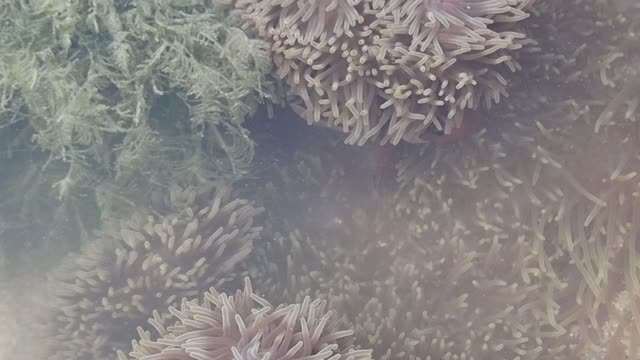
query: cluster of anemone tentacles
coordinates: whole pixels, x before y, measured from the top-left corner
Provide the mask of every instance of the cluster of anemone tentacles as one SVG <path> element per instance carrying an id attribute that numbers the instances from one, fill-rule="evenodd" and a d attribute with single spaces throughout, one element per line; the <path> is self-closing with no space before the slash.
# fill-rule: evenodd
<path id="1" fill-rule="evenodd" d="M 373 138 L 395 144 L 401 141 L 420 142 L 427 133 L 449 134 L 464 122 L 465 112 L 491 106 L 507 95 L 508 74 L 521 68 L 513 54 L 531 42 L 517 25 L 527 18 L 535 0 L 461 1 L 336 0 L 330 1 L 315 0 L 293 1 L 271 0 L 226 0 L 236 9 L 236 14 L 270 44 L 278 76 L 286 81 L 294 98 L 291 106 L 310 124 L 321 124 L 338 129 L 347 134 L 345 143 L 361 145 Z"/>
<path id="2" fill-rule="evenodd" d="M 249 282 L 232 297 L 211 289 L 202 302 L 186 300 L 169 308 L 169 313 L 153 312 L 151 333 L 141 329 L 130 354 L 119 353 L 121 359 L 296 358 L 315 359 L 424 358 L 615 359 L 632 358 L 640 352 L 640 257 L 637 247 L 640 208 L 638 175 L 640 134 L 637 121 L 639 69 L 618 61 L 623 57 L 637 58 L 636 23 L 605 13 L 595 1 L 573 0 L 562 5 L 545 3 L 539 7 L 545 23 L 536 28 L 544 53 L 521 76 L 541 87 L 514 95 L 513 102 L 494 113 L 504 121 L 475 134 L 464 143 L 424 146 L 398 163 L 396 192 L 362 199 L 362 178 L 354 178 L 349 156 L 294 154 L 290 163 L 273 167 L 279 181 L 261 190 L 271 214 L 269 240 L 254 245 L 245 269 L 272 299 L 293 305 L 274 306 L 254 293 Z M 431 12 L 426 17 L 443 28 L 442 32 L 424 31 L 433 60 L 456 36 L 455 4 L 475 4 L 480 15 L 490 16 L 496 23 L 517 19 L 516 13 L 480 11 L 482 2 L 448 1 L 366 2 L 336 0 L 319 9 L 320 2 L 237 1 L 240 14 L 254 23 L 260 33 L 273 36 L 276 62 L 287 79 L 312 93 L 299 93 L 306 116 L 333 116 L 333 105 L 340 109 L 330 125 L 344 128 L 355 142 L 366 141 L 373 128 L 351 122 L 368 90 L 354 86 L 354 102 L 334 105 L 322 82 L 335 74 L 321 66 L 341 66 L 329 56 L 338 53 L 346 62 L 347 76 L 375 76 L 373 68 L 358 68 L 351 51 L 339 37 L 371 30 L 358 28 L 365 20 L 384 27 L 386 16 L 410 17 L 393 35 L 405 40 L 423 33 L 406 11 L 427 4 L 443 7 L 444 13 Z M 599 31 L 574 34 L 580 41 L 565 47 L 557 46 L 568 25 L 585 26 L 586 14 L 595 14 Z M 384 136 L 393 142 L 420 133 L 390 114 Z M 490 51 L 472 49 L 460 60 L 497 62 L 509 47 Z M 347 331 L 325 307 L 329 306 L 355 328 Z M 291 217 L 283 204 L 313 209 Z M 602 35 L 610 24 L 626 28 L 617 36 Z M 322 38 L 322 27 L 330 23 L 336 39 Z M 398 61 L 384 70 L 389 74 L 406 71 Z M 328 204 L 334 218 L 323 219 L 321 205 Z M 334 52 L 313 52 L 316 47 L 336 45 Z M 352 85 L 344 78 L 337 78 L 338 91 Z M 520 11 L 532 2 L 507 2 Z M 401 115 L 403 108 L 392 100 L 388 106 Z M 565 100 L 555 87 L 577 95 Z M 350 111 L 352 118 L 340 118 L 340 111 Z M 434 110 L 434 126 L 442 114 Z M 549 71 L 562 73 L 561 77 L 548 76 Z M 353 346 L 356 341 L 373 351 Z M 194 232 L 186 222 L 184 233 Z M 326 296 L 327 302 L 312 299 Z"/>

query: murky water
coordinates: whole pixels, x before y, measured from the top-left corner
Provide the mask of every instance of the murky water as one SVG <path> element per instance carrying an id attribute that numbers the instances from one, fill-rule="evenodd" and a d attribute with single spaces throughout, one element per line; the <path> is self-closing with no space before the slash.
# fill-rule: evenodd
<path id="1" fill-rule="evenodd" d="M 640 359 L 640 125 L 640 6 L 630 0 L 396 1 L 224 1 L 220 8 L 211 2 L 55 1 L 7 1 L 0 5 L 0 263 L 0 360 L 230 359 L 576 359 L 595 360 Z"/>

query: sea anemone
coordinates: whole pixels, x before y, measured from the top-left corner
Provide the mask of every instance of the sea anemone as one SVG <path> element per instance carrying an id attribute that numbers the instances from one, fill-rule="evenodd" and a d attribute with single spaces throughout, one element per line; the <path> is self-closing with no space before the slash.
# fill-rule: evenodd
<path id="1" fill-rule="evenodd" d="M 513 124 L 480 132 L 464 144 L 427 148 L 399 164 L 401 188 L 397 205 L 405 218 L 416 217 L 408 227 L 427 236 L 448 227 L 465 229 L 467 241 L 493 242 L 496 250 L 501 252 L 516 244 L 519 250 L 503 257 L 514 263 L 519 282 L 540 288 L 540 295 L 531 302 L 543 328 L 536 336 L 545 341 L 545 350 L 554 349 L 553 359 L 572 358 L 571 353 L 592 359 L 587 355 L 619 344 L 634 345 L 621 353 L 632 354 L 640 349 L 631 339 L 637 338 L 640 317 L 639 254 L 636 248 L 640 208 L 637 170 L 640 166 L 638 150 L 639 132 L 636 123 L 625 120 L 622 112 L 599 133 L 594 132 L 599 112 L 590 111 L 588 103 L 548 103 L 536 116 L 532 125 L 515 120 L 525 114 L 513 114 Z M 625 310 L 615 310 L 608 304 L 624 293 L 627 300 Z M 613 324 L 618 324 L 624 330 L 612 331 Z"/>
<path id="2" fill-rule="evenodd" d="M 640 298 L 637 294 L 631 294 L 628 290 L 623 290 L 615 296 L 609 304 L 606 304 L 607 310 L 607 316 L 606 320 L 602 325 L 601 330 L 599 334 L 601 337 L 597 343 L 601 346 L 589 348 L 588 354 L 591 358 L 595 358 L 608 360 L 623 359 L 632 359 L 634 355 L 640 354 L 640 347 L 638 325 L 637 317 Z"/>
<path id="3" fill-rule="evenodd" d="M 278 258 L 275 252 L 268 253 L 272 262 L 280 265 L 279 280 L 275 281 L 285 288 L 273 289 L 290 301 L 298 301 L 306 296 L 326 296 L 330 306 L 355 326 L 357 340 L 371 342 L 375 359 L 466 358 L 486 359 L 522 357 L 528 359 L 551 357 L 558 359 L 571 359 L 572 342 L 555 340 L 561 336 L 549 324 L 545 301 L 549 286 L 534 274 L 540 273 L 536 258 L 528 255 L 534 251 L 529 245 L 507 238 L 502 241 L 488 232 L 481 233 L 471 226 L 442 230 L 439 234 L 401 237 L 410 226 L 396 219 L 396 226 L 381 232 L 371 231 L 365 235 L 324 237 L 316 233 L 312 236 L 296 230 L 277 238 L 271 249 L 289 249 L 285 257 Z M 531 271 L 529 281 L 525 282 L 519 275 Z M 257 257 L 252 263 L 261 263 Z"/>
<path id="4" fill-rule="evenodd" d="M 576 0 L 562 3 L 547 3 L 539 8 L 541 24 L 537 24 L 536 37 L 544 47 L 532 60 L 539 64 L 522 71 L 521 76 L 544 81 L 532 81 L 531 91 L 516 91 L 507 105 L 496 109 L 494 116 L 500 119 L 465 143 L 435 149 L 428 147 L 399 164 L 402 189 L 399 195 L 423 209 L 423 219 L 454 219 L 459 222 L 478 224 L 496 237 L 526 244 L 539 265 L 524 268 L 521 277 L 525 280 L 534 276 L 547 284 L 547 291 L 539 300 L 547 306 L 546 320 L 557 342 L 582 358 L 612 359 L 637 357 L 640 347 L 636 340 L 640 335 L 640 257 L 637 241 L 640 212 L 638 170 L 640 166 L 638 114 L 640 83 L 637 30 L 640 22 L 592 0 Z M 443 225 L 441 221 L 424 221 L 416 223 L 425 233 Z"/>
<path id="5" fill-rule="evenodd" d="M 127 221 L 105 228 L 95 242 L 89 244 L 78 254 L 71 255 L 57 271 L 52 283 L 54 295 L 47 327 L 49 331 L 51 359 L 111 359 L 115 357 L 115 350 L 125 348 L 135 333 L 135 329 L 151 316 L 153 309 L 163 309 L 182 300 L 198 296 L 211 286 L 220 286 L 227 281 L 234 266 L 250 253 L 253 241 L 261 235 L 261 227 L 254 225 L 254 217 L 263 210 L 242 199 L 231 199 L 231 188 L 215 182 L 202 185 L 172 188 L 169 193 L 154 200 L 156 205 L 152 210 L 140 212 Z"/>
<path id="6" fill-rule="evenodd" d="M 456 216 L 440 211 L 447 203 L 432 208 L 439 212 L 430 214 L 425 205 L 395 194 L 383 193 L 376 195 L 364 189 L 362 178 L 353 178 L 353 160 L 342 152 L 339 157 L 323 152 L 318 155 L 306 155 L 300 150 L 293 161 L 279 165 L 282 183 L 274 184 L 274 201 L 265 204 L 265 208 L 277 207 L 278 217 L 288 221 L 273 224 L 274 240 L 259 243 L 246 263 L 251 277 L 270 286 L 267 295 L 282 302 L 298 302 L 307 297 L 325 297 L 330 307 L 353 326 L 357 340 L 371 344 L 374 357 L 380 359 L 472 359 L 520 358 L 525 359 L 570 359 L 573 343 L 558 334 L 548 320 L 546 299 L 554 284 L 550 279 L 536 275 L 542 272 L 531 245 L 503 235 L 493 228 L 486 228 L 471 216 Z M 331 218 L 324 218 L 324 206 L 333 212 Z"/>
<path id="7" fill-rule="evenodd" d="M 119 359 L 154 359 L 158 360 L 183 359 L 195 359 L 199 360 L 216 359 L 256 360 L 265 359 L 283 360 L 288 359 L 309 359 L 320 360 L 341 358 L 355 360 L 371 360 L 371 350 L 360 350 L 353 346 L 353 330 L 341 330 L 339 322 L 335 320 L 332 312 L 326 310 L 326 302 L 318 299 L 312 301 L 308 296 L 299 304 L 273 306 L 267 301 L 253 292 L 250 281 L 246 277 L 244 290 L 238 290 L 234 296 L 228 296 L 213 289 L 206 293 L 202 302 L 183 300 L 180 309 L 170 306 L 169 311 L 177 320 L 175 325 L 167 327 L 162 316 L 156 310 L 150 322 L 155 329 L 156 334 L 152 337 L 151 333 L 139 328 L 140 342 L 133 340 L 133 350 L 128 357 L 122 352 L 118 353 Z"/>
<path id="8" fill-rule="evenodd" d="M 346 143 L 360 145 L 381 134 L 381 142 L 420 141 L 424 132 L 450 133 L 462 123 L 466 110 L 492 105 L 506 95 L 507 76 L 505 70 L 513 72 L 520 68 L 512 54 L 529 42 L 523 32 L 519 32 L 516 24 L 529 17 L 528 11 L 535 0 L 473 1 L 469 0 L 383 1 L 376 0 L 292 1 L 270 0 L 224 0 L 235 6 L 240 17 L 270 43 L 278 76 L 286 80 L 294 97 L 292 107 L 310 124 L 320 123 L 347 133 Z"/>

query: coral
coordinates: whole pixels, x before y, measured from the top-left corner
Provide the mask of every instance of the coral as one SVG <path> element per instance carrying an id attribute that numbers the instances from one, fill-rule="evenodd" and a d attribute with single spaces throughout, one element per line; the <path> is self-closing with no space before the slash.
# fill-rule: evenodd
<path id="1" fill-rule="evenodd" d="M 489 107 L 506 95 L 507 72 L 517 70 L 519 65 L 512 55 L 529 42 L 515 25 L 528 17 L 533 0 L 497 1 L 405 1 L 337 0 L 326 2 L 316 0 L 294 1 L 264 0 L 227 0 L 243 20 L 254 27 L 260 36 L 271 43 L 272 55 L 279 77 L 285 79 L 295 97 L 292 106 L 310 124 L 320 123 L 348 133 L 345 143 L 361 145 L 381 134 L 381 142 L 420 141 L 423 133 L 436 132 L 449 134 L 464 121 L 465 111 L 477 109 L 481 106 Z"/>
<path id="2" fill-rule="evenodd" d="M 155 328 L 157 335 L 139 329 L 141 341 L 133 341 L 133 351 L 128 355 L 134 359 L 144 359 L 150 357 L 157 359 L 198 359 L 227 358 L 254 360 L 263 359 L 306 359 L 311 358 L 320 360 L 339 358 L 358 360 L 371 360 L 371 350 L 360 350 L 353 346 L 353 331 L 342 329 L 332 312 L 326 310 L 326 302 L 318 299 L 312 301 L 308 296 L 299 304 L 273 306 L 254 292 L 247 277 L 243 291 L 238 290 L 234 296 L 228 296 L 213 289 L 206 293 L 202 305 L 195 301 L 183 301 L 180 310 L 172 307 L 168 310 L 177 320 L 176 325 L 169 327 L 165 326 L 161 314 L 155 311 L 154 317 L 150 322 Z M 121 351 L 119 355 L 120 360 L 129 359 Z"/>
<path id="3" fill-rule="evenodd" d="M 156 199 L 156 206 L 150 211 L 140 212 L 129 220 L 116 226 L 106 226 L 99 238 L 85 247 L 80 254 L 71 255 L 55 272 L 52 282 L 53 291 L 49 318 L 47 322 L 51 359 L 114 359 L 116 349 L 123 349 L 135 334 L 135 329 L 151 316 L 154 309 L 163 309 L 178 302 L 184 297 L 191 298 L 199 295 L 211 286 L 220 286 L 229 280 L 233 267 L 250 253 L 254 241 L 260 236 L 261 227 L 254 224 L 254 217 L 262 211 L 245 200 L 231 198 L 230 188 L 220 184 L 205 184 L 194 187 L 173 187 L 169 193 Z"/>

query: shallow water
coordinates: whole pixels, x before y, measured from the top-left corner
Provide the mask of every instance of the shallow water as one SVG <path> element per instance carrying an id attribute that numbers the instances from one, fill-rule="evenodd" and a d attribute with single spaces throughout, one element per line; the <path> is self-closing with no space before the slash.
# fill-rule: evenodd
<path id="1" fill-rule="evenodd" d="M 253 291 L 275 305 L 302 302 L 305 296 L 323 299 L 341 322 L 335 329 L 354 329 L 353 342 L 379 359 L 497 359 L 501 358 L 607 360 L 640 358 L 640 254 L 639 146 L 640 4 L 629 0 L 541 0 L 530 22 L 525 23 L 526 34 L 537 42 L 516 57 L 523 68 L 509 76 L 509 96 L 476 114 L 480 125 L 462 134 L 424 143 L 346 145 L 341 130 L 309 125 L 284 104 L 273 109 L 262 102 L 243 124 L 233 117 L 246 111 L 239 104 L 215 115 L 229 124 L 206 124 L 204 106 L 188 110 L 182 101 L 194 101 L 196 90 L 168 91 L 198 77 L 160 77 L 138 90 L 154 100 L 138 109 L 153 108 L 154 120 L 125 136 L 114 128 L 104 129 L 104 138 L 85 138 L 77 148 L 42 151 L 36 141 L 47 134 L 42 119 L 30 115 L 28 106 L 12 108 L 6 78 L 0 75 L 0 214 L 0 359 L 108 360 L 132 351 L 130 340 L 139 339 L 138 325 L 158 336 L 148 320 L 156 309 L 165 317 L 182 299 L 197 300 L 212 286 L 231 295 L 242 288 L 243 278 L 251 277 Z M 51 110 L 44 93 L 73 99 L 84 106 L 85 98 L 44 84 L 24 71 L 21 86 L 31 102 Z M 68 64 L 78 64 L 78 78 L 99 70 L 112 75 L 121 64 L 78 61 L 91 57 L 77 40 L 68 40 Z M 94 105 L 92 112 L 108 117 L 120 111 L 133 120 L 129 100 L 97 76 L 100 91 L 92 96 L 115 106 L 110 111 Z M 226 106 L 238 97 L 218 77 L 206 91 Z M 35 54 L 31 64 L 53 74 L 64 65 L 49 63 L 54 56 L 45 51 Z M 77 23 L 70 20 L 55 27 L 56 44 L 66 44 L 65 36 Z M 313 314 L 294 338 L 304 339 L 320 319 Z M 13 8 L 0 4 L 0 23 L 27 26 L 7 19 Z M 84 27 L 102 29 L 120 24 L 98 22 L 93 12 Z M 72 16 L 55 0 L 46 16 Z M 137 4 L 115 2 L 110 11 L 127 12 Z M 97 44 L 110 36 L 85 30 Z M 188 45 L 175 41 L 160 42 L 168 50 Z M 154 26 L 165 26 L 171 17 L 158 14 Z M 172 65 L 185 60 L 172 53 L 163 60 Z M 60 138 L 82 131 L 70 128 L 58 129 Z M 140 76 L 142 64 L 135 64 L 128 77 Z M 0 72 L 12 60 L 0 55 Z M 175 36 L 167 30 L 149 41 Z M 80 128 L 99 128 L 87 120 Z M 212 34 L 198 33 L 202 42 Z M 48 29 L 39 36 L 55 36 Z M 251 76 L 237 76 L 237 83 Z"/>

